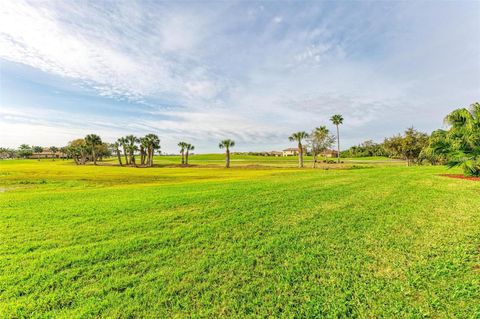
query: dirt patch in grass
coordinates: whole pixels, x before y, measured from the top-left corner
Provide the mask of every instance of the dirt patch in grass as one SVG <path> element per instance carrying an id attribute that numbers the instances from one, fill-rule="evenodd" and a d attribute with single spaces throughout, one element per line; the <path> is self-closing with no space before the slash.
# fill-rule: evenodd
<path id="1" fill-rule="evenodd" d="M 476 177 L 466 176 L 459 174 L 440 174 L 440 176 L 443 176 L 451 178 L 463 179 L 468 180 L 480 182 L 480 177 Z"/>

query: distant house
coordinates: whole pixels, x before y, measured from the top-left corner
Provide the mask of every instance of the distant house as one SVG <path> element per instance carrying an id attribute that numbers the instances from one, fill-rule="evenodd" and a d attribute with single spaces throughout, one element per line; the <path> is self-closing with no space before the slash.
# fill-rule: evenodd
<path id="1" fill-rule="evenodd" d="M 59 151 L 55 152 L 50 151 L 50 149 L 49 148 L 45 148 L 41 151 L 43 152 L 35 153 L 34 153 L 28 157 L 31 159 L 35 159 L 58 158 L 65 158 L 68 156 L 64 153 Z"/>
<path id="2" fill-rule="evenodd" d="M 337 157 L 338 152 L 336 150 L 332 150 L 330 149 L 328 150 L 327 150 L 323 152 L 322 152 L 321 156 L 329 158 L 336 157 Z"/>
<path id="3" fill-rule="evenodd" d="M 282 151 L 282 155 L 285 156 L 297 156 L 299 152 L 299 148 L 287 148 Z"/>

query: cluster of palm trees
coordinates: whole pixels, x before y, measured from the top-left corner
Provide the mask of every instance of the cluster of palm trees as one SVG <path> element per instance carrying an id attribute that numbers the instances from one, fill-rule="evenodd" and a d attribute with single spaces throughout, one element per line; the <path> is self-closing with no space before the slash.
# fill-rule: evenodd
<path id="1" fill-rule="evenodd" d="M 77 165 L 85 165 L 89 158 L 94 161 L 94 165 L 97 165 L 97 160 L 100 146 L 104 144 L 99 136 L 95 134 L 89 134 L 82 139 L 77 139 L 70 142 L 68 146 L 62 149 L 69 157 L 73 158 Z"/>
<path id="2" fill-rule="evenodd" d="M 190 151 L 192 151 L 196 148 L 193 145 L 182 141 L 183 142 L 179 142 L 178 145 L 180 147 L 181 159 L 181 165 L 184 166 L 182 165 L 188 166 L 188 162 Z"/>
<path id="3" fill-rule="evenodd" d="M 153 158 L 155 151 L 160 150 L 160 140 L 158 136 L 154 134 L 148 134 L 143 137 L 137 137 L 133 135 L 129 135 L 120 138 L 112 144 L 112 148 L 115 152 L 120 166 L 123 166 L 120 148 L 122 148 L 126 166 L 138 166 L 138 163 L 136 161 L 136 152 L 139 151 L 140 161 L 139 165 L 143 167 L 149 167 L 153 166 Z"/>
<path id="4" fill-rule="evenodd" d="M 328 149 L 333 143 L 336 139 L 329 132 L 326 126 L 321 126 L 314 129 L 312 133 L 308 133 L 304 131 L 294 132 L 289 138 L 290 141 L 297 142 L 298 146 L 298 151 L 299 167 L 302 168 L 304 167 L 304 160 L 303 158 L 306 148 L 303 143 L 305 141 L 309 142 L 312 151 L 313 157 L 313 167 L 316 167 L 317 160 L 318 154 Z M 331 116 L 330 121 L 336 126 L 337 132 L 336 141 L 337 139 L 337 163 L 341 162 L 340 161 L 340 148 L 339 125 L 343 124 L 343 117 L 339 114 Z"/>

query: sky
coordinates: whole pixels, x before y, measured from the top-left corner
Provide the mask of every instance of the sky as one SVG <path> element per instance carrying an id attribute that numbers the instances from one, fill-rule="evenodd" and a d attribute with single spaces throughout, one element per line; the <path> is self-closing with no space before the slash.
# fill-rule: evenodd
<path id="1" fill-rule="evenodd" d="M 334 114 L 343 114 L 344 124 L 339 128 L 342 149 L 366 140 L 381 141 L 412 126 L 427 133 L 443 126 L 443 118 L 452 110 L 480 100 L 480 1 L 403 1 L 399 2 L 373 1 L 278 1 L 274 2 L 142 1 L 16 1 L 2 1 L 0 8 L 0 147 L 16 147 L 23 143 L 46 146 L 67 144 L 71 140 L 92 133 L 99 134 L 104 141 L 112 142 L 122 135 L 133 134 L 139 136 L 151 133 L 159 135 L 164 153 L 176 153 L 179 140 L 195 144 L 197 153 L 219 152 L 218 142 L 225 137 L 236 141 L 235 151 L 256 151 L 279 150 L 294 146 L 287 137 L 297 131 L 310 131 L 321 124 L 335 130 L 329 119 Z"/>

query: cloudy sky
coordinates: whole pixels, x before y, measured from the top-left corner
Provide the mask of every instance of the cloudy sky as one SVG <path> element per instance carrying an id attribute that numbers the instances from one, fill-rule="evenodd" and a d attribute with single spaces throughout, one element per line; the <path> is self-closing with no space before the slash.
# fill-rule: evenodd
<path id="1" fill-rule="evenodd" d="M 174 152 L 178 141 L 185 140 L 194 144 L 199 153 L 217 151 L 218 140 L 225 138 L 235 139 L 238 150 L 274 150 L 289 147 L 288 136 L 294 131 L 311 129 L 325 124 L 334 129 L 327 119 L 337 112 L 346 118 L 341 130 L 343 147 L 371 139 L 380 141 L 411 126 L 427 132 L 442 126 L 442 118 L 452 109 L 466 106 L 480 99 L 480 2 L 416 2 L 298 2 L 244 2 L 74 1 L 2 1 L 0 8 L 0 145 L 14 147 L 22 143 L 41 145 L 65 145 L 70 139 L 97 132 L 105 141 L 112 141 L 121 135 L 155 133 L 161 137 L 163 151 Z"/>

